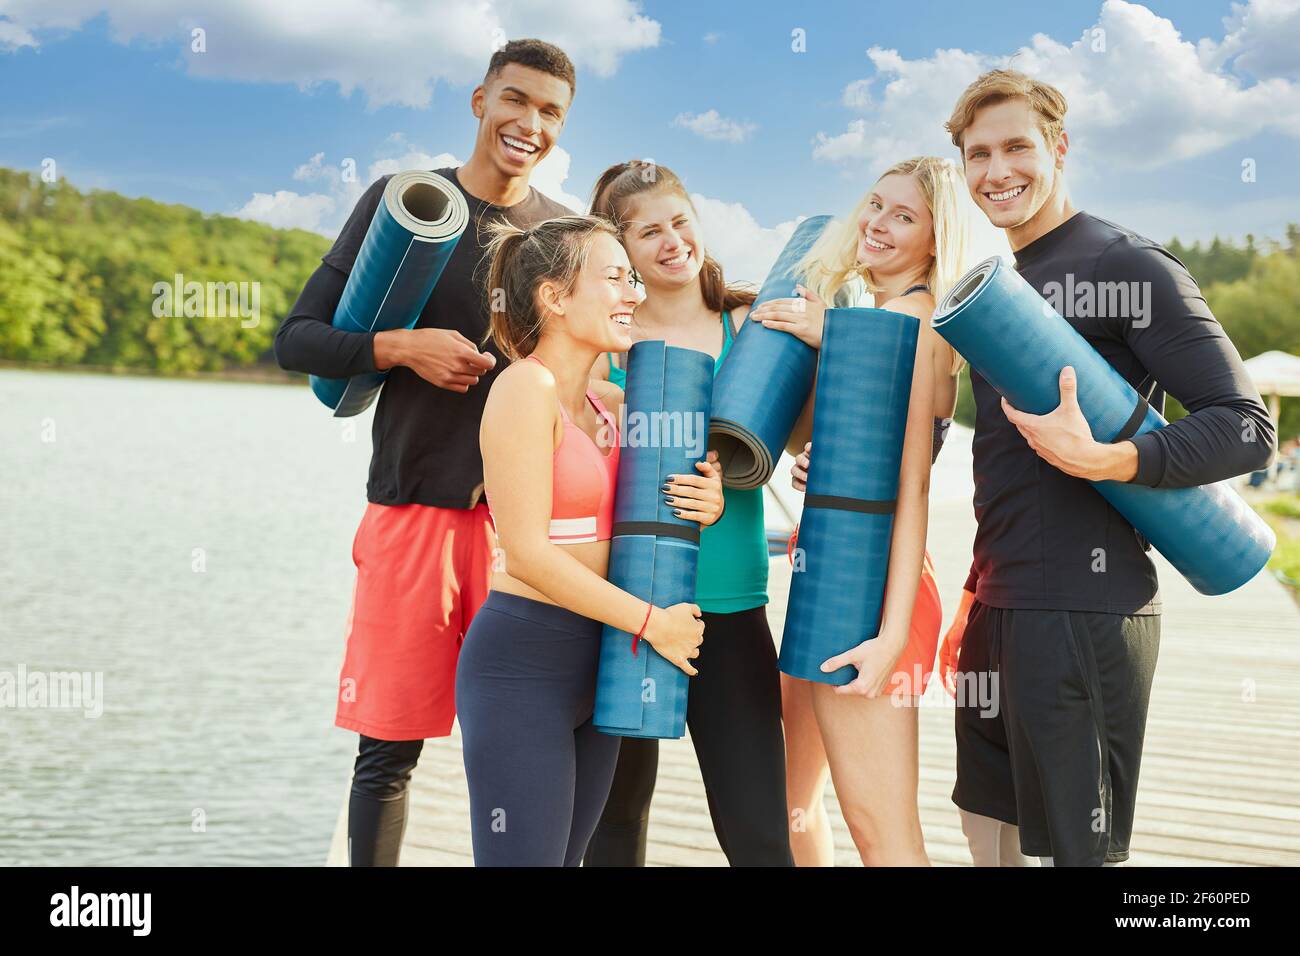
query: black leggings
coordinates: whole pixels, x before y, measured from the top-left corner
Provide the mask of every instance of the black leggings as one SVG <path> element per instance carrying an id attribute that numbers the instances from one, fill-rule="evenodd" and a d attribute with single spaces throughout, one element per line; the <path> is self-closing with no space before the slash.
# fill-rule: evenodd
<path id="1" fill-rule="evenodd" d="M 704 612 L 705 640 L 694 663 L 699 673 L 690 680 L 687 715 L 690 735 L 696 751 L 715 833 L 731 866 L 793 866 L 788 833 L 784 746 L 777 658 L 764 607 L 727 614 Z M 657 773 L 658 740 L 622 737 L 611 793 L 583 861 L 586 866 L 644 866 L 650 803 Z"/>
<path id="2" fill-rule="evenodd" d="M 387 741 L 360 735 L 358 755 L 355 762 L 348 812 L 349 865 L 357 867 L 376 866 L 397 866 L 407 818 L 408 784 L 424 744 L 422 739 L 406 741 Z"/>

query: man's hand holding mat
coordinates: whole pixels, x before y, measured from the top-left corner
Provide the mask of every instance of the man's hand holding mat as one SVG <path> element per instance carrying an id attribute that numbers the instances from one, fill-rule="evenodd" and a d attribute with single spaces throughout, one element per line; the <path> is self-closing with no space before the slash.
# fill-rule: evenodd
<path id="1" fill-rule="evenodd" d="M 397 365 L 409 367 L 425 380 L 438 387 L 463 393 L 479 382 L 481 375 L 495 367 L 496 359 L 491 353 L 479 351 L 470 340 L 454 329 L 417 328 L 394 330 L 378 333 L 374 340 L 375 365 L 378 370 L 386 371 Z"/>

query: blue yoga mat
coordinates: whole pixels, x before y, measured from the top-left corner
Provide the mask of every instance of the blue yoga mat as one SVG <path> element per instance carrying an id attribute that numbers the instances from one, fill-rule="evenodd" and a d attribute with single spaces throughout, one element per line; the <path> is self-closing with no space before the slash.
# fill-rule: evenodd
<path id="1" fill-rule="evenodd" d="M 760 487 L 770 479 L 796 420 L 811 389 L 818 359 L 817 351 L 787 332 L 766 328 L 759 323 L 746 320 L 714 382 L 710 448 L 718 452 L 725 486 L 746 489 Z M 814 216 L 799 224 L 769 273 L 758 294 L 754 307 L 773 299 L 794 297 L 796 284 L 802 281 L 795 268 L 831 222 L 831 216 Z"/>
<path id="2" fill-rule="evenodd" d="M 704 352 L 667 346 L 661 341 L 641 341 L 629 350 L 620 464 L 618 474 L 608 578 L 619 587 L 661 608 L 695 600 L 700 524 L 674 516 L 660 489 L 670 474 L 699 474 L 694 465 L 705 458 L 714 359 Z M 634 634 L 606 626 L 602 634 L 593 723 L 606 734 L 653 738 L 681 738 L 685 732 L 689 676 L 658 654 L 643 638 L 633 654 Z"/>
<path id="3" fill-rule="evenodd" d="M 408 171 L 394 175 L 387 184 L 353 266 L 332 322 L 334 327 L 356 332 L 383 331 L 413 328 L 468 222 L 468 209 L 463 194 L 449 180 L 428 171 Z M 310 376 L 313 393 L 339 417 L 354 416 L 372 405 L 388 373 L 376 372 L 341 380 Z"/>
<path id="4" fill-rule="evenodd" d="M 1014 407 L 1035 414 L 1047 414 L 1059 405 L 1059 373 L 1068 364 L 1076 369 L 1078 402 L 1096 440 L 1110 443 L 1164 427 L 1168 424 L 1107 361 L 1012 268 L 992 257 L 964 276 L 942 302 L 932 321 L 934 328 Z M 1204 595 L 1224 594 L 1242 586 L 1264 567 L 1276 542 L 1275 534 L 1226 482 L 1190 488 L 1160 489 L 1125 482 L 1097 481 L 1091 485 Z"/>
<path id="5" fill-rule="evenodd" d="M 813 436 L 814 452 L 810 465 L 778 669 L 796 678 L 835 685 L 847 684 L 858 676 L 852 665 L 824 674 L 819 667 L 826 660 L 878 635 L 881 618 L 919 325 L 914 317 L 880 309 L 838 308 L 827 310 L 814 404 Z"/>

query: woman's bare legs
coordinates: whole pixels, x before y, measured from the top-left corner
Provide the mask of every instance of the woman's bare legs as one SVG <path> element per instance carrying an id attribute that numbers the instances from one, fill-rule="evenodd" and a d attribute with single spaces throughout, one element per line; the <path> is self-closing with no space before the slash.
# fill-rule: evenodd
<path id="1" fill-rule="evenodd" d="M 839 804 L 865 866 L 928 866 L 917 802 L 918 778 L 918 708 L 901 704 L 888 695 L 875 698 L 837 694 L 831 685 L 810 683 L 812 702 Z"/>
<path id="2" fill-rule="evenodd" d="M 829 775 L 829 768 L 812 702 L 812 683 L 782 674 L 781 679 L 787 774 L 787 803 L 790 816 L 790 846 L 797 867 L 834 866 L 833 836 L 824 804 L 824 796 Z"/>

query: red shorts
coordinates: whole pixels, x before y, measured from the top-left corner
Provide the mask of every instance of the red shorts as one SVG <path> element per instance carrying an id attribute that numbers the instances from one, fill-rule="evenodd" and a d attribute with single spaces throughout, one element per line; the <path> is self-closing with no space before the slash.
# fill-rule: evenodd
<path id="1" fill-rule="evenodd" d="M 924 556 L 922 571 L 912 615 L 909 638 L 895 666 L 895 672 L 882 693 L 893 695 L 920 696 L 924 693 L 934 669 L 942 620 L 942 609 L 931 558 L 927 549 Z"/>
<path id="2" fill-rule="evenodd" d="M 357 576 L 341 675 L 336 725 L 377 739 L 412 740 L 449 735 L 455 716 L 454 690 L 456 665 L 463 638 L 488 593 L 496 538 L 485 503 L 468 510 L 439 508 L 416 504 L 388 506 L 369 503 L 352 544 Z"/>

